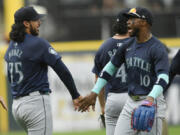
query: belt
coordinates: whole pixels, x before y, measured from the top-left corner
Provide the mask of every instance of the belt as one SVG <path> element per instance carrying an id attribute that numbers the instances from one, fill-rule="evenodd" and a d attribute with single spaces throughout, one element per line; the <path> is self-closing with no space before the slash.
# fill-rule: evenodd
<path id="1" fill-rule="evenodd" d="M 48 95 L 50 93 L 47 91 L 36 91 L 29 93 L 28 96 L 32 96 L 41 95 Z"/>
<path id="2" fill-rule="evenodd" d="M 144 95 L 140 96 L 142 95 L 129 95 L 131 98 L 132 99 L 135 101 L 138 101 L 146 99 L 147 96 L 142 96 Z"/>
<path id="3" fill-rule="evenodd" d="M 45 95 L 49 95 L 49 92 L 48 91 L 44 92 L 46 91 L 33 91 L 35 92 L 31 92 L 23 95 L 21 95 L 14 98 L 16 99 L 27 96 L 32 96 Z"/>

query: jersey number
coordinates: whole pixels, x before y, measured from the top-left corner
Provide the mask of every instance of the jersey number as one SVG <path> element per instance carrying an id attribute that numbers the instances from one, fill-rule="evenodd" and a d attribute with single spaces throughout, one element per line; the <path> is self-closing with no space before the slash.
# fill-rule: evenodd
<path id="1" fill-rule="evenodd" d="M 121 78 L 121 82 L 126 83 L 126 79 L 127 75 L 125 69 L 125 65 L 123 63 L 120 68 L 118 70 L 115 77 L 118 78 L 122 77 Z"/>
<path id="2" fill-rule="evenodd" d="M 140 85 L 143 86 L 148 87 L 150 83 L 150 77 L 147 75 L 142 76 L 144 75 L 140 75 Z"/>
<path id="3" fill-rule="evenodd" d="M 23 80 L 24 76 L 21 70 L 22 68 L 22 63 L 20 62 L 14 62 L 16 63 L 11 62 L 9 63 L 8 64 L 10 76 L 10 82 L 12 83 L 16 82 L 18 84 Z M 19 77 L 15 82 L 14 80 L 15 75 L 16 76 L 19 75 Z"/>

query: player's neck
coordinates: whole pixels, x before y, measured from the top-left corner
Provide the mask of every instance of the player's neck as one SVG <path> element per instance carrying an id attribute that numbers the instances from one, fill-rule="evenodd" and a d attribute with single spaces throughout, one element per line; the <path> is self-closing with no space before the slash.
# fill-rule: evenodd
<path id="1" fill-rule="evenodd" d="M 139 32 L 139 33 L 136 37 L 138 43 L 142 43 L 147 42 L 150 38 L 151 40 L 152 34 L 149 30 L 148 32 L 146 31 L 141 31 L 143 32 Z"/>
<path id="2" fill-rule="evenodd" d="M 129 37 L 129 35 L 127 34 L 122 35 L 118 34 L 116 34 L 111 38 L 118 39 L 124 39 Z"/>
<path id="3" fill-rule="evenodd" d="M 25 32 L 28 34 L 31 34 L 30 30 L 26 28 Z"/>

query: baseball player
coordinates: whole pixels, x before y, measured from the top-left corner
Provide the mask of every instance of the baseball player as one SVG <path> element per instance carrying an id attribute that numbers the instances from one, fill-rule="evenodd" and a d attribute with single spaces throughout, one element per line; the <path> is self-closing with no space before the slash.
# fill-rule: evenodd
<path id="1" fill-rule="evenodd" d="M 37 13 L 33 7 L 22 7 L 15 12 L 14 16 L 15 22 L 12 27 L 10 34 L 10 40 L 9 46 L 5 55 L 5 59 L 7 63 L 8 79 L 10 83 L 11 88 L 11 92 L 13 99 L 12 109 L 13 115 L 15 119 L 24 129 L 28 135 L 52 135 L 53 126 L 50 99 L 50 95 L 51 91 L 49 87 L 48 77 L 47 74 L 48 70 L 48 66 L 51 66 L 65 85 L 69 91 L 72 97 L 75 109 L 77 109 L 78 101 L 81 97 L 77 90 L 71 74 L 61 59 L 61 57 L 51 46 L 47 41 L 43 39 L 38 37 L 39 32 L 39 28 L 41 23 L 40 19 L 43 15 Z"/>
<path id="2" fill-rule="evenodd" d="M 106 84 L 117 69 L 125 62 L 127 74 L 128 92 L 128 98 L 120 115 L 116 126 L 114 135 L 162 135 L 162 122 L 165 117 L 165 112 L 166 106 L 165 101 L 163 95 L 163 90 L 167 85 L 169 81 L 168 71 L 169 69 L 168 57 L 167 52 L 164 46 L 156 37 L 151 34 L 151 28 L 153 21 L 152 13 L 145 8 L 138 7 L 136 8 L 132 8 L 129 12 L 123 15 L 129 18 L 127 23 L 130 36 L 136 36 L 129 42 L 124 44 L 119 47 L 116 53 L 103 69 L 91 93 L 78 102 L 80 103 L 79 111 L 84 111 L 90 106 L 94 107 L 97 96 L 102 87 Z"/>
<path id="3" fill-rule="evenodd" d="M 108 93 L 105 106 L 105 115 L 106 131 L 106 135 L 114 135 L 114 131 L 118 118 L 126 100 L 128 96 L 127 93 L 127 86 L 126 81 L 127 83 L 126 73 L 124 63 L 113 76 L 110 80 L 105 87 L 105 93 Z M 103 68 L 115 54 L 118 48 L 123 42 L 127 42 L 129 40 L 129 36 L 127 32 L 127 18 L 123 16 L 123 13 L 125 13 L 129 11 L 129 9 L 125 9 L 121 11 L 120 11 L 117 17 L 113 26 L 113 30 L 115 34 L 114 36 L 106 40 L 101 46 L 97 52 L 95 56 L 94 62 L 94 66 L 92 71 L 95 75 L 96 80 L 97 78 Z M 99 99 L 102 110 L 102 115 L 103 113 L 104 100 L 104 96 L 103 96 L 99 98 Z"/>
<path id="4" fill-rule="evenodd" d="M 169 74 L 169 83 L 167 87 L 167 90 L 171 84 L 173 80 L 176 75 L 180 75 L 180 69 L 179 71 L 180 67 L 180 48 L 172 60 L 170 67 Z"/>
<path id="5" fill-rule="evenodd" d="M 3 99 L 4 98 L 0 96 L 0 103 L 5 110 L 7 111 L 7 107 Z"/>

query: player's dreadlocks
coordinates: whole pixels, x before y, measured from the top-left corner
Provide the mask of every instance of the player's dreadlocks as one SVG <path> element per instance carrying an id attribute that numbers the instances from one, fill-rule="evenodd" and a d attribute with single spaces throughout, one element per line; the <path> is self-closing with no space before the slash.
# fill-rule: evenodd
<path id="1" fill-rule="evenodd" d="M 21 22 L 14 22 L 16 23 L 12 25 L 12 29 L 10 33 L 10 39 L 16 42 L 23 42 L 25 37 L 26 32 L 25 31 L 25 27 L 23 23 L 22 24 L 22 20 Z"/>

